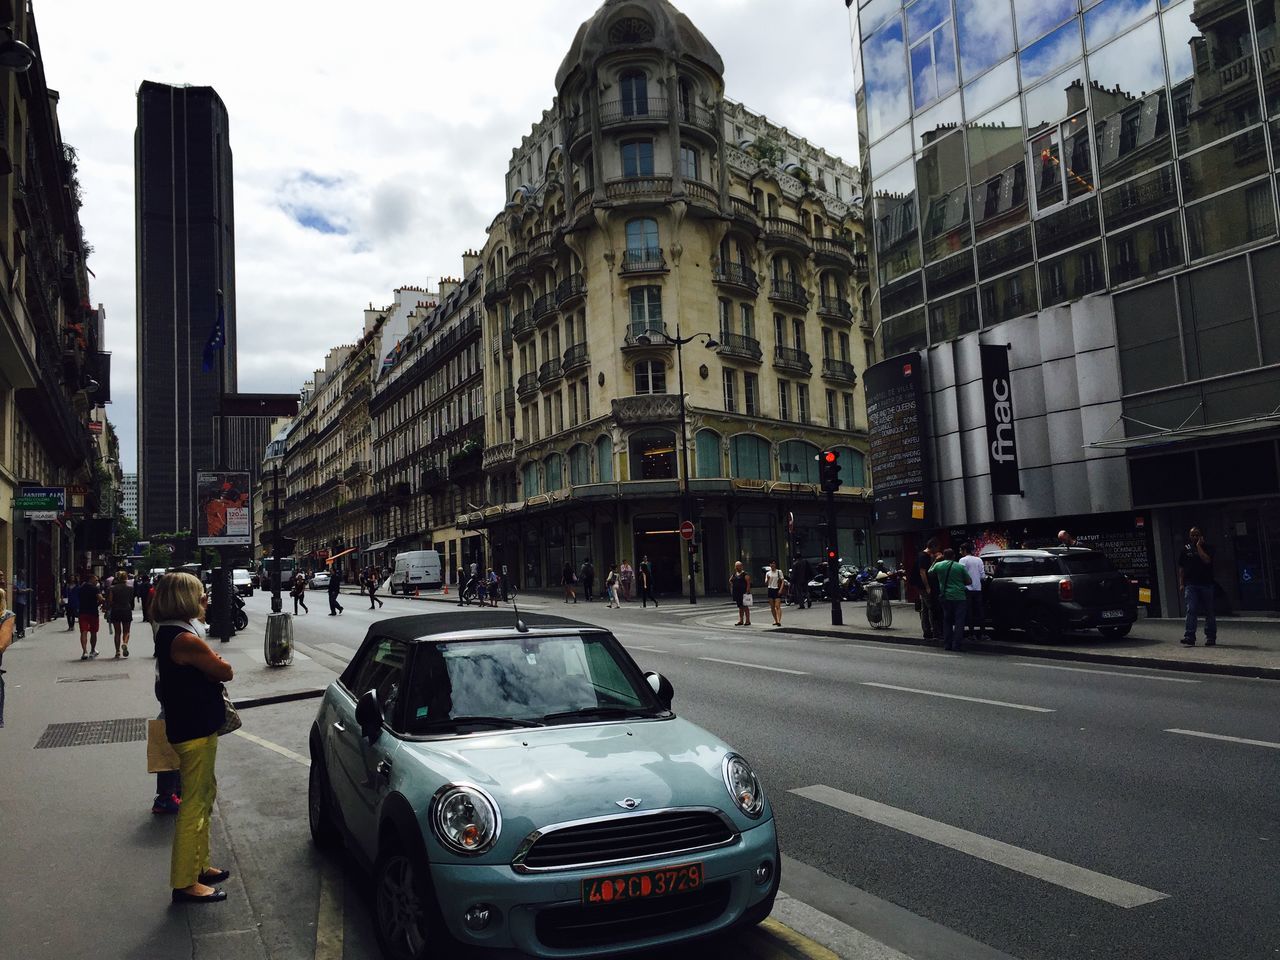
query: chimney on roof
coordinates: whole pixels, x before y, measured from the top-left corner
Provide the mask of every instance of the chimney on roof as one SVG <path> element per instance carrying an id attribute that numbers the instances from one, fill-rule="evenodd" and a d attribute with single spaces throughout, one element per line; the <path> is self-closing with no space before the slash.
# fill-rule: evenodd
<path id="1" fill-rule="evenodd" d="M 475 250 L 467 250 L 463 255 L 464 276 L 468 276 L 477 268 L 481 265 L 481 257 L 479 252 Z"/>

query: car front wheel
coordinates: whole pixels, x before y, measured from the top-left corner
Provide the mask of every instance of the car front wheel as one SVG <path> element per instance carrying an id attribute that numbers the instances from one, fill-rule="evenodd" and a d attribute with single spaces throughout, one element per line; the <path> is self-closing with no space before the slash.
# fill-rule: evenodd
<path id="1" fill-rule="evenodd" d="M 390 843 L 380 856 L 375 867 L 375 903 L 378 939 L 385 955 L 396 960 L 423 960 L 450 955 L 442 942 L 448 939 L 442 926 L 435 922 L 436 916 L 431 899 L 430 887 L 425 871 L 399 843 Z"/>

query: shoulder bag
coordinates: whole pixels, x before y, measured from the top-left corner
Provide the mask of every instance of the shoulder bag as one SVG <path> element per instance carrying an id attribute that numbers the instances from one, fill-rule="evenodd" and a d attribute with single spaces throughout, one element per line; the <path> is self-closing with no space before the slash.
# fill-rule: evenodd
<path id="1" fill-rule="evenodd" d="M 217 733 L 219 737 L 232 733 L 241 728 L 242 720 L 224 685 L 221 690 L 224 706 L 224 721 Z"/>

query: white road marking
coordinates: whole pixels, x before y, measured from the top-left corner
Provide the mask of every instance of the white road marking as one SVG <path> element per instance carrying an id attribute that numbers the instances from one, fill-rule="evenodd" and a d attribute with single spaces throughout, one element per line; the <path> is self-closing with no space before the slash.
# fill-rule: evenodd
<path id="1" fill-rule="evenodd" d="M 343 874 L 332 857 L 324 857 L 321 871 L 319 899 L 316 924 L 316 940 L 314 960 L 342 960 L 344 945 L 344 926 L 343 907 L 345 894 Z"/>
<path id="2" fill-rule="evenodd" d="M 1057 712 L 1053 709 L 1031 706 L 995 700 L 965 696 L 947 693 L 874 682 L 862 682 L 862 685 L 905 692 L 963 701 L 1040 713 L 1048 713 Z"/>
<path id="3" fill-rule="evenodd" d="M 1094 674 L 1106 676 L 1136 678 L 1156 681 L 1189 684 L 1199 684 L 1200 680 L 1106 670 L 1071 667 L 1031 662 L 1015 662 L 1020 666 L 1054 670 Z"/>
<path id="4" fill-rule="evenodd" d="M 1280 749 L 1280 743 L 1260 740 L 1221 735 L 1204 732 L 1180 729 L 1166 729 L 1164 732 L 1213 740 L 1265 747 L 1275 749 Z"/>
<path id="5" fill-rule="evenodd" d="M 795 675 L 808 675 L 806 672 L 800 671 L 731 660 L 706 657 L 701 657 L 700 660 L 704 661 L 750 668 Z"/>
<path id="6" fill-rule="evenodd" d="M 1168 898 L 1167 894 L 1021 848 L 953 826 L 823 785 L 816 785 L 790 791 L 797 795 L 1006 868 L 1126 909 L 1144 905 Z"/>
<path id="7" fill-rule="evenodd" d="M 287 748 L 240 729 L 233 733 L 238 736 L 250 741 L 289 759 L 309 767 L 311 763 L 309 759 Z"/>
<path id="8" fill-rule="evenodd" d="M 669 654 L 670 651 L 657 648 L 627 643 L 624 642 L 624 647 L 631 649 L 660 654 Z"/>

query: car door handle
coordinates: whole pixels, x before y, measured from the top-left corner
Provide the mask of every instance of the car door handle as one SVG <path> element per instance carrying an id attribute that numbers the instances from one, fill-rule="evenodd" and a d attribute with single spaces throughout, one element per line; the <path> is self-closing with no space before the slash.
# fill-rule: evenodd
<path id="1" fill-rule="evenodd" d="M 346 727 L 339 721 L 334 721 L 332 725 L 334 729 L 340 732 L 346 732 Z"/>
<path id="2" fill-rule="evenodd" d="M 392 764 L 389 760 L 383 759 L 377 763 L 376 768 L 377 772 L 385 779 L 389 779 L 392 771 Z"/>

